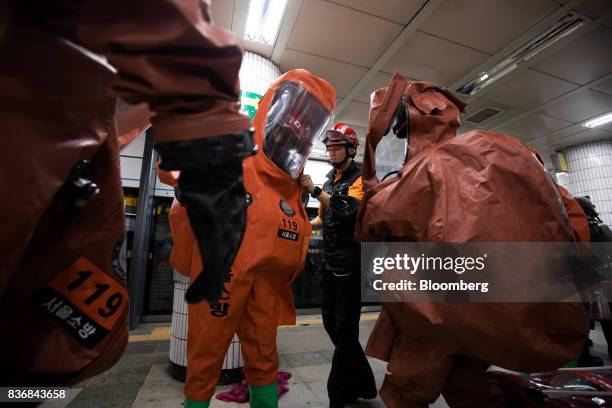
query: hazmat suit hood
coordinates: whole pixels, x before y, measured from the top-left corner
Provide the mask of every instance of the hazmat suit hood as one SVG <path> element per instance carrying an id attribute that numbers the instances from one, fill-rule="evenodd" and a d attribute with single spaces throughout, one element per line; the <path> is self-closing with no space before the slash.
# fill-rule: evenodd
<path id="1" fill-rule="evenodd" d="M 383 137 L 390 132 L 400 139 L 406 139 L 407 145 L 406 155 L 402 164 L 436 145 L 456 136 L 460 123 L 459 114 L 465 110 L 466 104 L 457 98 L 447 89 L 425 81 L 409 81 L 400 75 L 396 73 L 388 87 L 379 89 L 372 93 L 370 116 L 368 127 L 369 141 L 366 145 L 364 155 L 364 163 L 368 163 L 363 170 L 365 176 L 371 180 L 370 186 L 374 187 L 378 182 L 373 180 L 376 168 L 376 160 L 375 155 L 376 147 Z"/>
<path id="2" fill-rule="evenodd" d="M 268 173 L 278 173 L 269 165 L 273 165 L 294 180 L 292 184 L 297 184 L 297 179 L 302 172 L 313 145 L 322 135 L 332 117 L 335 106 L 335 90 L 328 82 L 313 75 L 305 70 L 297 69 L 288 72 L 274 81 L 260 102 L 253 124 L 255 129 L 254 140 L 263 152 L 256 155 L 256 160 L 261 168 L 267 168 Z"/>

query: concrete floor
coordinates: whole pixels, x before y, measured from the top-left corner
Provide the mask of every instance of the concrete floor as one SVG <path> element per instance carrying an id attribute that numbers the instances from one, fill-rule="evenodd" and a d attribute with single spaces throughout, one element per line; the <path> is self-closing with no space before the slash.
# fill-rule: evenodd
<path id="1" fill-rule="evenodd" d="M 182 408 L 183 402 L 182 383 L 174 380 L 166 372 L 168 358 L 169 340 L 135 341 L 137 337 L 151 332 L 155 328 L 167 326 L 167 324 L 147 324 L 140 327 L 133 335 L 125 353 L 117 364 L 110 370 L 71 389 L 70 399 L 62 401 L 48 401 L 42 404 L 42 408 L 57 408 L 61 407 L 78 408 L 112 407 L 157 408 Z M 280 368 L 293 374 L 290 383 L 290 391 L 279 399 L 280 408 L 318 408 L 327 407 L 326 379 L 329 372 L 333 348 L 321 324 L 317 322 L 320 316 L 299 316 L 302 325 L 279 328 L 278 340 Z M 607 347 L 601 330 L 598 325 L 590 336 L 594 343 L 592 353 L 603 358 L 606 363 L 611 364 L 607 354 Z M 374 324 L 375 314 L 363 314 L 360 326 L 360 340 L 364 345 Z M 371 358 L 370 363 L 374 372 L 377 384 L 380 388 L 385 372 L 385 363 Z M 348 406 L 356 408 L 376 408 L 385 406 L 378 396 L 376 400 L 360 401 Z M 235 407 L 248 408 L 248 404 L 231 404 L 214 399 L 211 408 L 224 408 Z M 440 408 L 448 406 L 441 397 L 432 407 Z M 218 387 L 217 391 L 227 390 L 227 387 Z"/>

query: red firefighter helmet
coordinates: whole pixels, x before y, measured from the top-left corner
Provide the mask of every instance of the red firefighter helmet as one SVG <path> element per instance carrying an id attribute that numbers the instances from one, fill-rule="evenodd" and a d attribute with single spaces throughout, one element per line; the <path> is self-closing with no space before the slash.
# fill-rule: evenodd
<path id="1" fill-rule="evenodd" d="M 339 122 L 334 125 L 334 127 L 326 131 L 324 140 L 323 141 L 326 147 L 333 145 L 345 145 L 349 154 L 349 157 L 353 158 L 355 156 L 357 147 L 358 147 L 359 143 L 356 133 L 351 127 L 349 127 L 343 123 Z M 352 147 L 353 151 L 350 150 Z"/>

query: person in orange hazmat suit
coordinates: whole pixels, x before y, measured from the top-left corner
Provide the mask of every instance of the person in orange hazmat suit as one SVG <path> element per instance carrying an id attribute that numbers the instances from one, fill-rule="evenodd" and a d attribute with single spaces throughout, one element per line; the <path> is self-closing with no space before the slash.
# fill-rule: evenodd
<path id="1" fill-rule="evenodd" d="M 249 118 L 239 113 L 238 75 L 243 53 L 237 37 L 211 24 L 208 0 L 92 0 L 32 1 L 0 0 L 0 120 L 6 133 L 1 171 L 11 177 L 0 184 L 0 193 L 7 198 L 0 205 L 0 321 L 11 330 L 0 338 L 0 384 L 44 386 L 73 384 L 96 375 L 113 365 L 123 353 L 128 337 L 128 299 L 123 241 L 124 218 L 117 135 L 114 119 L 118 97 L 131 104 L 145 103 L 153 114 L 151 120 L 163 167 L 184 171 L 179 182 L 197 234 L 208 224 L 217 225 L 212 237 L 222 234 L 224 239 L 209 239 L 207 273 L 223 282 L 241 238 L 247 216 L 242 183 L 242 158 L 253 152 Z M 197 290 L 190 296 L 191 301 L 214 296 Z M 225 220 L 219 227 L 216 216 Z"/>
<path id="2" fill-rule="evenodd" d="M 427 82 L 412 82 L 395 73 L 389 86 L 375 92 L 372 98 L 363 168 L 365 194 L 358 214 L 356 237 L 363 241 L 396 241 L 464 243 L 477 242 L 572 242 L 574 237 L 554 182 L 523 144 L 512 137 L 477 129 L 457 136 L 459 114 L 466 106 L 447 90 Z M 366 354 L 388 362 L 388 371 L 379 394 L 389 408 L 425 407 L 436 400 L 441 392 L 450 407 L 487 407 L 506 406 L 502 393 L 486 380 L 485 370 L 492 364 L 516 371 L 544 371 L 558 368 L 577 357 L 584 343 L 588 319 L 581 303 L 499 303 L 403 302 L 385 302 L 367 345 Z M 397 175 L 379 183 L 376 177 L 376 145 L 390 130 L 407 141 L 406 155 Z M 537 280 L 537 270 L 533 270 L 533 279 Z"/>
<path id="3" fill-rule="evenodd" d="M 301 200 L 302 189 L 299 178 L 315 140 L 320 137 L 328 123 L 335 107 L 335 91 L 330 84 L 304 70 L 293 70 L 283 75 L 272 84 L 260 102 L 254 121 L 254 141 L 261 147 L 256 155 L 245 160 L 245 187 L 248 195 L 247 226 L 243 242 L 218 302 L 189 305 L 187 358 L 188 362 L 185 390 L 186 399 L 185 407 L 208 407 L 220 373 L 224 356 L 235 332 L 240 339 L 245 365 L 245 374 L 249 384 L 250 403 L 253 408 L 277 407 L 278 401 L 276 378 L 278 367 L 276 339 L 277 326 L 296 323 L 291 284 L 303 268 L 311 234 L 311 227 Z M 170 263 L 180 272 L 195 280 L 201 270 L 201 261 L 182 206 L 176 201 L 169 212 L 174 244 Z M 172 184 L 172 175 L 165 174 L 163 179 Z"/>

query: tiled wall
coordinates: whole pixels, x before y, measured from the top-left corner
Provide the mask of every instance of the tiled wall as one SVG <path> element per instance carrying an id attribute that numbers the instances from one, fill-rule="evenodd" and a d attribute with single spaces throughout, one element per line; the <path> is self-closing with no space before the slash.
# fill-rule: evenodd
<path id="1" fill-rule="evenodd" d="M 188 309 L 187 304 L 184 299 L 188 286 L 188 279 L 177 275 L 174 288 L 174 305 L 173 309 L 171 339 L 169 355 L 170 361 L 178 365 L 185 367 L 187 366 L 187 359 L 186 354 L 188 321 L 187 317 Z M 240 343 L 237 336 L 234 335 L 227 352 L 223 365 L 223 369 L 231 369 L 243 367 L 244 365 L 242 357 Z"/>
<path id="2" fill-rule="evenodd" d="M 575 196 L 581 196 L 588 195 L 596 206 L 596 210 L 599 212 L 602 219 L 607 225 L 612 225 L 612 142 L 596 142 L 572 147 L 563 151 L 567 161 L 569 171 L 564 183 L 566 188 Z"/>
<path id="3" fill-rule="evenodd" d="M 243 58 L 243 62 L 239 73 L 240 85 L 241 90 L 253 92 L 263 96 L 271 83 L 281 75 L 279 68 L 271 61 L 263 57 L 251 52 L 245 52 Z"/>
<path id="4" fill-rule="evenodd" d="M 172 321 L 171 328 L 171 338 L 169 354 L 170 361 L 178 365 L 185 367 L 187 366 L 186 352 L 188 319 L 187 318 L 188 309 L 187 304 L 184 299 L 186 291 L 188 287 L 188 279 L 179 275 L 175 271 L 175 277 L 173 303 Z"/>

